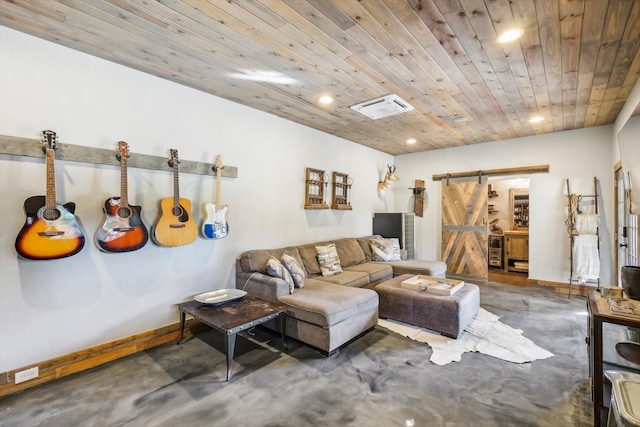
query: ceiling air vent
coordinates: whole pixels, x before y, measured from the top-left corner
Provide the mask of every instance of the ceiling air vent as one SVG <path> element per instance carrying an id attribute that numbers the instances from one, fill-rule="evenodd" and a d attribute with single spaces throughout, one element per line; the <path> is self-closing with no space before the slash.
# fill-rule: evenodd
<path id="1" fill-rule="evenodd" d="M 375 120 L 381 118 L 413 110 L 415 108 L 395 94 L 391 94 L 386 96 L 351 106 L 350 108 L 363 114 Z"/>

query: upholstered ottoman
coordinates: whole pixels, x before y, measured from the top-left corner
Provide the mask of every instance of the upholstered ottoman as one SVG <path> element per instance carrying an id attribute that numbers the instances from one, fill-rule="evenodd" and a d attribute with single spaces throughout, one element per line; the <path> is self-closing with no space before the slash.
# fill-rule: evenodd
<path id="1" fill-rule="evenodd" d="M 477 314 L 480 303 L 479 289 L 477 285 L 466 282 L 462 288 L 450 296 L 443 296 L 400 286 L 401 282 L 415 276 L 410 274 L 405 274 L 380 283 L 373 289 L 379 294 L 379 317 L 397 320 L 437 331 L 446 336 L 457 338 L 460 334 L 471 322 Z"/>

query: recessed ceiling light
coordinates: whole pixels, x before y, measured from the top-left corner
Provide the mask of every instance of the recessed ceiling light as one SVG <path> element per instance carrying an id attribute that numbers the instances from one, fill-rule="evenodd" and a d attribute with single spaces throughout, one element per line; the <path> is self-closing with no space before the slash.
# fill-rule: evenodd
<path id="1" fill-rule="evenodd" d="M 534 116 L 529 119 L 529 123 L 538 123 L 543 121 L 544 119 L 544 117 L 542 116 Z"/>
<path id="2" fill-rule="evenodd" d="M 409 144 L 414 144 L 418 141 L 414 138 L 410 138 L 408 139 L 407 139 L 406 143 Z"/>
<path id="3" fill-rule="evenodd" d="M 524 32 L 525 31 L 519 28 L 514 28 L 506 31 L 499 35 L 498 39 L 497 37 L 497 42 L 502 43 L 507 43 L 515 40 L 519 38 L 523 35 Z"/>
<path id="4" fill-rule="evenodd" d="M 333 98 L 330 96 L 326 95 L 319 97 L 319 102 L 322 104 L 329 104 L 333 102 Z"/>
<path id="5" fill-rule="evenodd" d="M 465 116 L 460 116 L 452 119 L 452 122 L 455 123 L 463 123 L 469 120 L 469 118 Z"/>

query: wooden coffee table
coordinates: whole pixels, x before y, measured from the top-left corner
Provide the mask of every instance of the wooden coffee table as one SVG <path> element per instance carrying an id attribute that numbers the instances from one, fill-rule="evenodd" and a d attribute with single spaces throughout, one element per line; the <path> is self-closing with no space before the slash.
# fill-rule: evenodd
<path id="1" fill-rule="evenodd" d="M 285 332 L 286 324 L 286 306 L 273 303 L 247 295 L 241 299 L 219 305 L 202 304 L 196 300 L 178 304 L 180 312 L 180 325 L 181 329 L 180 338 L 177 343 L 179 345 L 184 335 L 186 313 L 223 334 L 224 338 L 227 367 L 227 374 L 226 378 L 228 382 L 231 376 L 233 355 L 235 348 L 236 334 L 241 331 L 249 329 L 273 319 L 277 319 L 278 328 L 282 336 L 283 344 L 286 348 Z"/>

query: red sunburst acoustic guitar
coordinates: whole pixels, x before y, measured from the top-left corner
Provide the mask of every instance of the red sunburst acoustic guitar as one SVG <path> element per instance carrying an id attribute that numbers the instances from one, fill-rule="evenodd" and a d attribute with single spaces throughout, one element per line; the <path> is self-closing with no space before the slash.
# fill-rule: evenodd
<path id="1" fill-rule="evenodd" d="M 96 244 L 103 251 L 116 253 L 134 251 L 143 247 L 148 242 L 148 231 L 141 218 L 141 207 L 129 204 L 128 199 L 127 159 L 129 158 L 129 148 L 127 143 L 123 141 L 118 141 L 118 155 L 121 165 L 121 188 L 120 197 L 112 197 L 106 200 L 103 210 L 105 214 L 105 220 L 102 226 L 98 228 L 95 237 Z"/>
<path id="2" fill-rule="evenodd" d="M 173 198 L 165 198 L 161 200 L 161 214 L 152 228 L 152 237 L 155 243 L 162 246 L 178 246 L 190 244 L 194 242 L 198 233 L 198 228 L 191 214 L 191 201 L 185 198 L 180 198 L 179 193 L 179 168 L 178 151 L 174 149 L 170 149 L 171 155 L 169 163 L 173 170 L 174 178 L 174 194 Z"/>
<path id="3" fill-rule="evenodd" d="M 15 246 L 17 253 L 22 257 L 35 260 L 51 260 L 71 256 L 77 253 L 83 248 L 85 241 L 84 234 L 75 215 L 75 203 L 71 202 L 61 205 L 56 202 L 56 196 L 54 162 L 55 158 L 54 152 L 57 142 L 56 132 L 45 130 L 42 141 L 46 156 L 46 196 L 32 196 L 25 200 L 24 209 L 27 219 L 16 239 Z"/>

